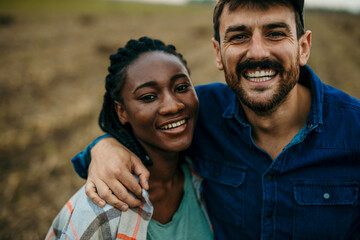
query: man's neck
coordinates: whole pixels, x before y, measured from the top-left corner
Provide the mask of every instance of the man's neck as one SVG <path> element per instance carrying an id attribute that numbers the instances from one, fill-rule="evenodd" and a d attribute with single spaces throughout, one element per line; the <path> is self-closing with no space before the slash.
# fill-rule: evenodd
<path id="1" fill-rule="evenodd" d="M 311 93 L 309 89 L 299 84 L 297 84 L 288 95 L 287 99 L 283 102 L 272 112 L 268 114 L 258 114 L 242 104 L 246 115 L 247 119 L 253 128 L 252 131 L 252 136 L 255 143 L 258 147 L 266 151 L 270 155 L 273 161 L 278 156 L 286 145 L 288 145 L 295 136 L 302 128 L 305 124 L 311 107 Z"/>

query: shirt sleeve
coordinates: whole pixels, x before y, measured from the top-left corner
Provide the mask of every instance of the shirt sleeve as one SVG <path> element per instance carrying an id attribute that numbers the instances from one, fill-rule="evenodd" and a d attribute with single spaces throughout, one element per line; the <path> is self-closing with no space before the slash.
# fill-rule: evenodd
<path id="1" fill-rule="evenodd" d="M 85 186 L 83 186 L 77 193 L 72 196 L 70 200 L 66 203 L 54 220 L 46 237 L 45 240 L 83 239 L 92 240 L 99 240 L 116 239 L 117 234 L 122 213 L 121 211 L 107 204 L 104 208 L 99 207 L 92 202 L 87 196 L 85 192 Z M 137 218 L 135 217 L 133 221 L 135 225 Z"/>
<path id="2" fill-rule="evenodd" d="M 111 135 L 107 134 L 105 135 L 103 135 L 97 138 L 91 143 L 81 152 L 74 156 L 71 161 L 76 172 L 79 176 L 85 179 L 87 178 L 88 174 L 88 168 L 90 164 L 91 160 L 91 154 L 90 154 L 92 147 L 102 139 L 106 138 L 107 137 L 111 137 Z"/>

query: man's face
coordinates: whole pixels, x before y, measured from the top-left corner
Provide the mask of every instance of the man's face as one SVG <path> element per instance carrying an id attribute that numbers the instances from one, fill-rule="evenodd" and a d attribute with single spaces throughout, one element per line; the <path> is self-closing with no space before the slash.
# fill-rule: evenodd
<path id="1" fill-rule="evenodd" d="M 220 32 L 220 43 L 213 40 L 218 68 L 224 70 L 226 80 L 228 85 L 237 95 L 242 104 L 258 113 L 269 113 L 276 109 L 277 106 L 284 101 L 289 93 L 297 83 L 299 75 L 299 66 L 305 65 L 309 56 L 310 40 L 310 34 L 308 31 L 298 42 L 296 34 L 295 14 L 292 9 L 284 6 L 273 6 L 266 10 L 257 9 L 245 7 L 241 7 L 231 12 L 228 11 L 228 7 L 226 5 L 220 19 L 219 34 Z"/>

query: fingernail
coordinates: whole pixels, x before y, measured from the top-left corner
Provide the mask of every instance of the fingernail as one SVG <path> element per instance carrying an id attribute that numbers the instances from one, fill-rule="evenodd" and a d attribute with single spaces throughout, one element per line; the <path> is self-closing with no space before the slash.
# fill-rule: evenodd
<path id="1" fill-rule="evenodd" d="M 123 205 L 123 207 L 122 205 L 120 210 L 123 211 L 127 211 L 128 208 L 127 205 Z"/>
<path id="2" fill-rule="evenodd" d="M 149 184 L 147 180 L 145 183 L 147 190 L 149 188 Z"/>
<path id="3" fill-rule="evenodd" d="M 99 205 L 104 206 L 105 204 L 105 202 L 103 201 L 99 201 Z"/>

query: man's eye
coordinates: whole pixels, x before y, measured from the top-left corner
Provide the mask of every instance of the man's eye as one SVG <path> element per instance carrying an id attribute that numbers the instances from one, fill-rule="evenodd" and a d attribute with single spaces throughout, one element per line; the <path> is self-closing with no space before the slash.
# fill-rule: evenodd
<path id="1" fill-rule="evenodd" d="M 235 35 L 229 39 L 232 41 L 233 40 L 241 40 L 246 39 L 246 35 L 242 34 L 238 34 L 236 35 Z"/>
<path id="2" fill-rule="evenodd" d="M 270 37 L 281 37 L 285 36 L 285 34 L 281 32 L 273 32 L 268 35 Z"/>

